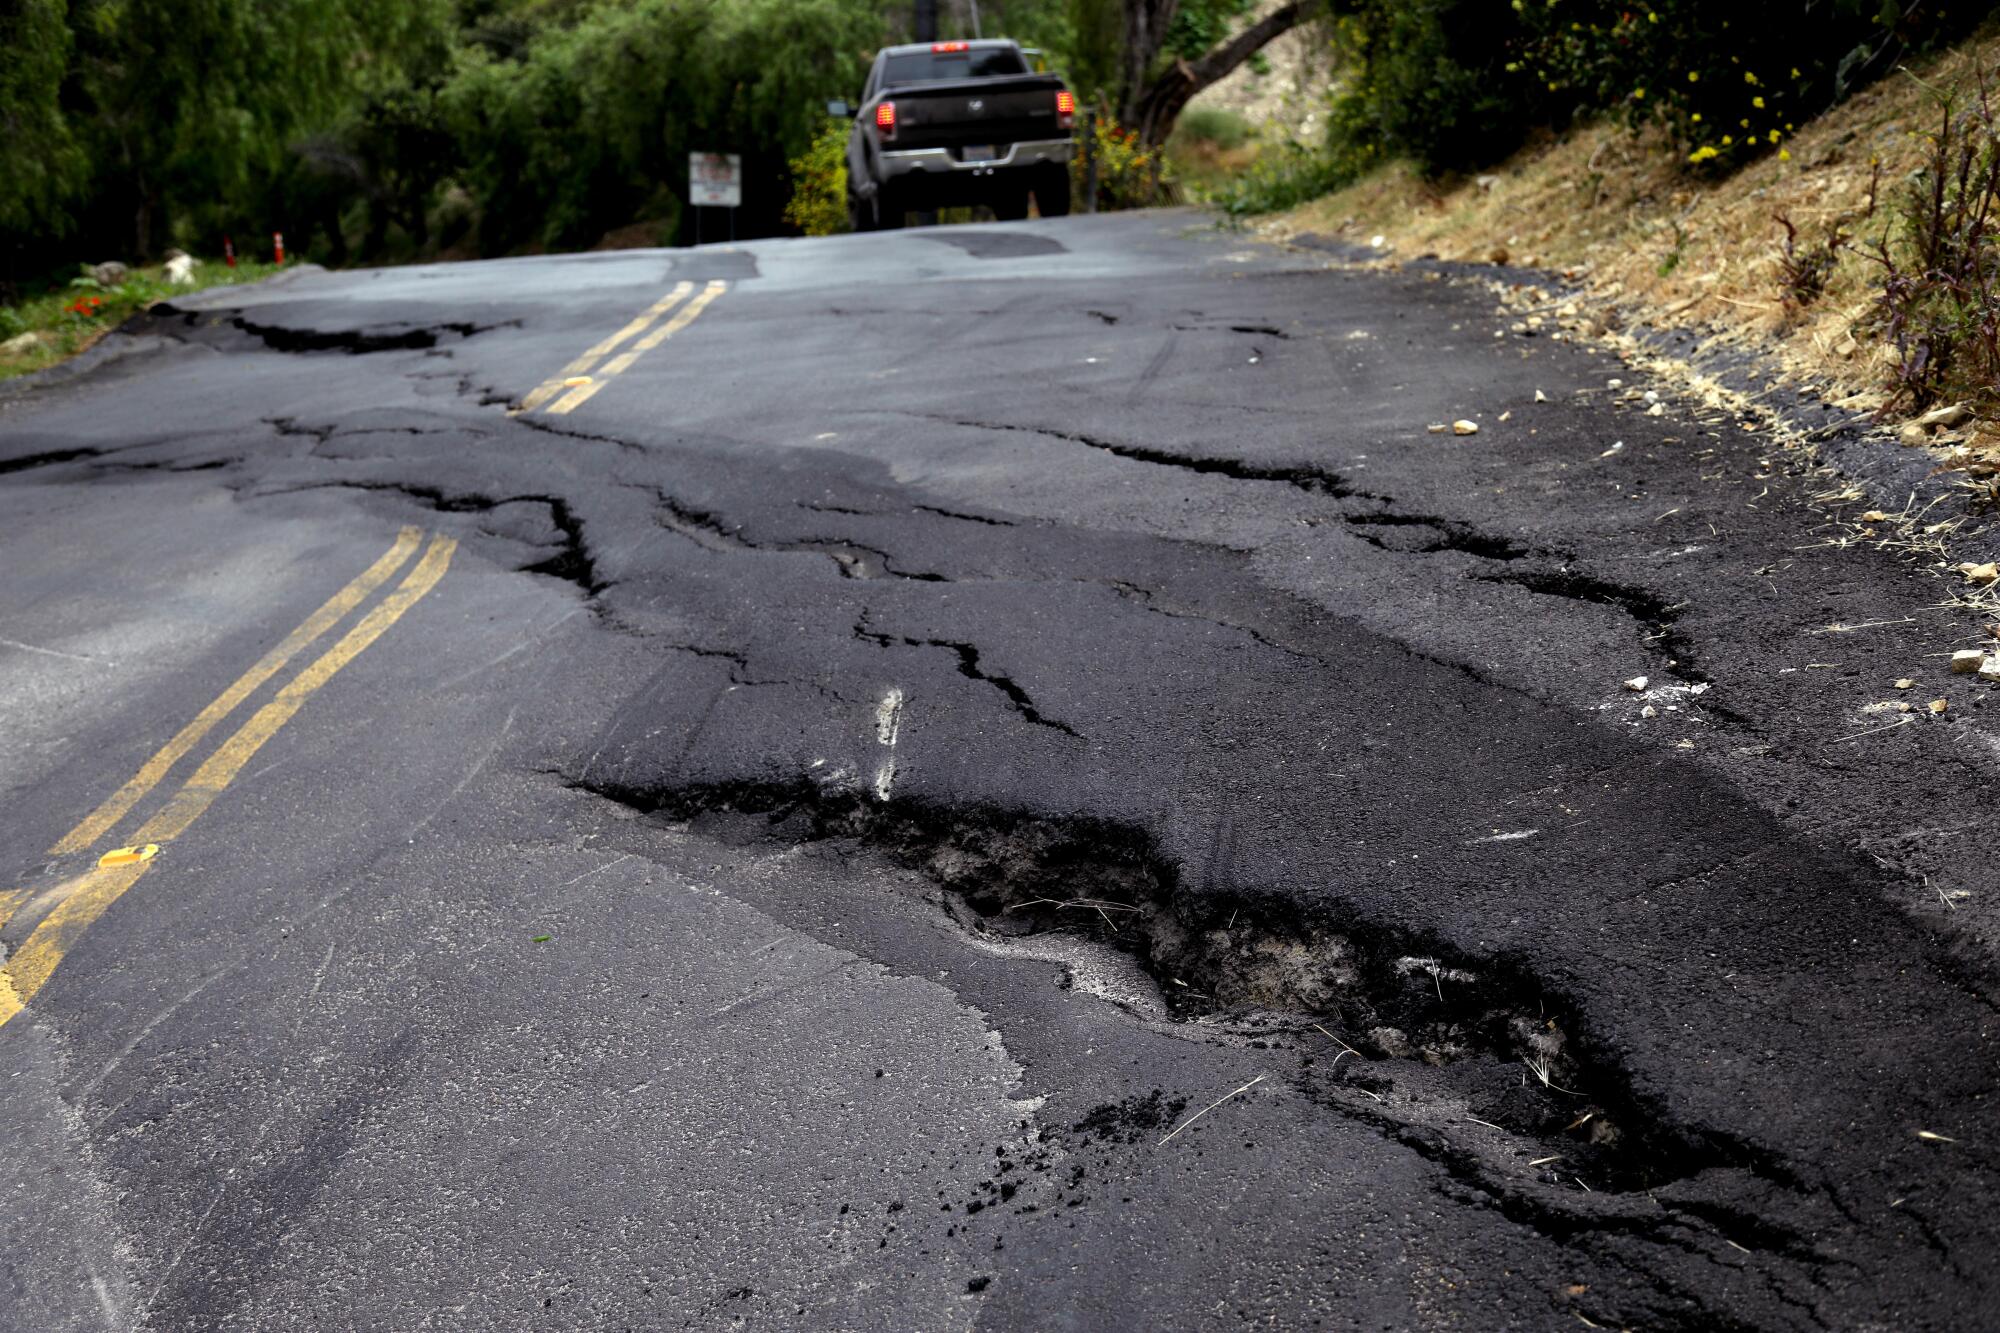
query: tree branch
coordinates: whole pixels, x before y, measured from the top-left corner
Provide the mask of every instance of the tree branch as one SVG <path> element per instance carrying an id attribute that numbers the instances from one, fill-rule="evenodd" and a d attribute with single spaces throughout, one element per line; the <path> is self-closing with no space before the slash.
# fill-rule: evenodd
<path id="1" fill-rule="evenodd" d="M 1165 141 L 1183 109 L 1194 95 L 1228 75 L 1278 36 L 1303 23 L 1312 0 L 1291 0 L 1229 41 L 1192 61 L 1176 60 L 1137 96 L 1127 118 L 1145 143 L 1156 146 Z"/>
<path id="2" fill-rule="evenodd" d="M 1295 27 L 1306 17 L 1304 0 L 1293 0 L 1250 27 L 1229 42 L 1211 51 L 1185 67 L 1194 84 L 1193 92 L 1198 92 L 1229 74 L 1272 40 Z"/>

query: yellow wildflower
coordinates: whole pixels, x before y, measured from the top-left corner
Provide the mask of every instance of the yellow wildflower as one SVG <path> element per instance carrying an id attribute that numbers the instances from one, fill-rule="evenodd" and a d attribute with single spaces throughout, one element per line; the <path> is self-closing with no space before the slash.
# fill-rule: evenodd
<path id="1" fill-rule="evenodd" d="M 1752 106 L 1757 109 L 1765 109 L 1765 99 L 1761 96 L 1757 96 L 1752 99 Z"/>
<path id="2" fill-rule="evenodd" d="M 1695 71 L 1690 71 L 1687 76 L 1689 82 L 1694 83 L 1699 82 L 1699 73 Z"/>

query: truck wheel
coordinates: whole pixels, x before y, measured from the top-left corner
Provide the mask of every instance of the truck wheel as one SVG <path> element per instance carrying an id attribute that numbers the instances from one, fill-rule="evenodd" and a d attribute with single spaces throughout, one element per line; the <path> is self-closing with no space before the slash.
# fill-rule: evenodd
<path id="1" fill-rule="evenodd" d="M 1041 216 L 1048 218 L 1067 216 L 1071 210 L 1071 178 L 1065 166 L 1056 166 L 1046 170 L 1037 185 L 1035 192 L 1036 202 Z"/>
<path id="2" fill-rule="evenodd" d="M 1025 188 L 1003 188 L 993 195 L 989 202 L 996 219 L 1003 222 L 1021 221 L 1026 219 L 1029 211 L 1029 191 Z"/>
<path id="3" fill-rule="evenodd" d="M 890 193 L 886 186 L 878 189 L 872 200 L 873 223 L 872 230 L 890 230 L 901 229 L 905 224 L 905 209 L 900 199 Z"/>
<path id="4" fill-rule="evenodd" d="M 847 197 L 847 211 L 850 230 L 857 233 L 873 231 L 875 227 L 873 205 L 871 201 L 862 199 L 850 193 Z"/>

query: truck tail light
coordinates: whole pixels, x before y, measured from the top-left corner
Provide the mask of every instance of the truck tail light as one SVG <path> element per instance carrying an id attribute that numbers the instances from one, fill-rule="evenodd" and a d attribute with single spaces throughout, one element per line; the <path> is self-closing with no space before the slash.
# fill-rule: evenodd
<path id="1" fill-rule="evenodd" d="M 963 41 L 935 43 L 931 46 L 932 53 L 963 52 L 969 50 L 969 44 Z"/>
<path id="2" fill-rule="evenodd" d="M 1075 122 L 1076 101 L 1073 93 L 1066 89 L 1058 91 L 1055 96 L 1056 113 L 1058 118 L 1058 127 L 1064 129 L 1072 129 Z"/>
<path id="3" fill-rule="evenodd" d="M 881 139 L 892 140 L 896 137 L 897 123 L 896 107 L 894 101 L 885 101 L 878 104 L 875 114 L 875 120 Z"/>

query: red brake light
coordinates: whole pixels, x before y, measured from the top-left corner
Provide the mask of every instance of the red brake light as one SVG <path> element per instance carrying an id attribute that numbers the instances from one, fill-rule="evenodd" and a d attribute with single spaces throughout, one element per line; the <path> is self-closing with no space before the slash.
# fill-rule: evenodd
<path id="1" fill-rule="evenodd" d="M 897 125 L 896 108 L 893 101 L 886 101 L 878 104 L 875 115 L 875 121 L 881 136 L 886 139 L 894 139 Z"/>
<path id="2" fill-rule="evenodd" d="M 1055 102 L 1059 128 L 1073 128 L 1076 106 L 1075 94 L 1065 89 L 1057 92 Z"/>
<path id="3" fill-rule="evenodd" d="M 969 43 L 962 41 L 954 42 L 934 43 L 931 49 L 934 53 L 955 52 L 961 52 L 969 50 Z"/>

